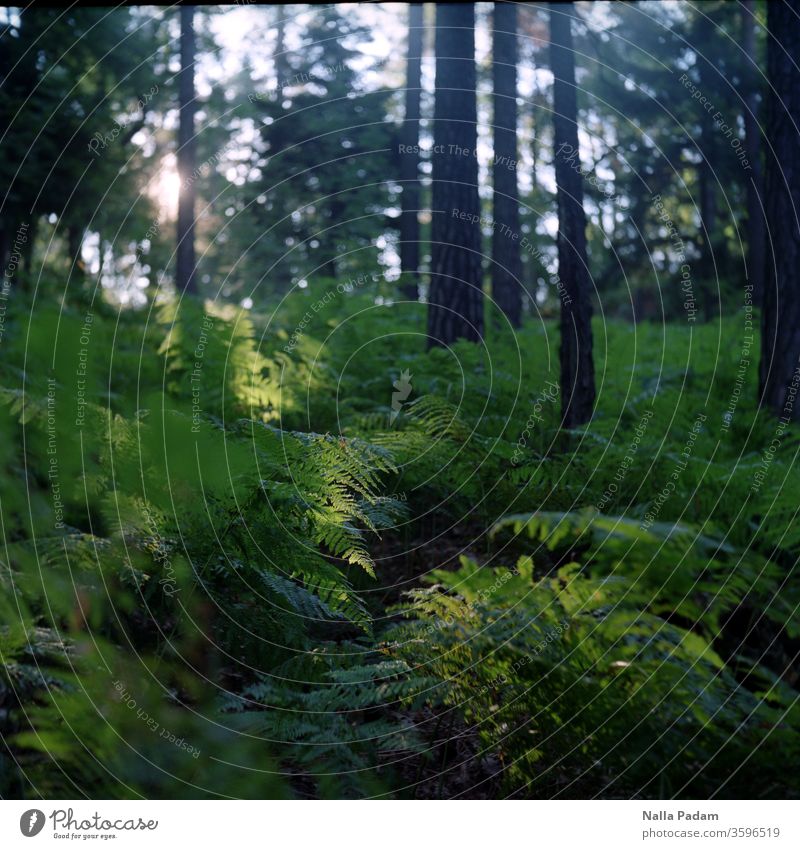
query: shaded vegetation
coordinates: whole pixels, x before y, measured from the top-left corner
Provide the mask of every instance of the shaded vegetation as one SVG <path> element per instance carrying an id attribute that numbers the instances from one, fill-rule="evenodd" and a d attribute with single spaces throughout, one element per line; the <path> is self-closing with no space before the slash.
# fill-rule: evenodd
<path id="1" fill-rule="evenodd" d="M 557 403 L 543 401 L 533 427 L 528 422 L 554 363 L 552 325 L 527 325 L 514 336 L 495 333 L 483 349 L 461 342 L 457 360 L 445 349 L 421 353 L 424 313 L 404 315 L 350 293 L 334 300 L 288 354 L 292 317 L 167 301 L 150 315 L 95 306 L 36 308 L 36 327 L 53 326 L 46 351 L 20 316 L 3 339 L 3 558 L 2 707 L 4 795 L 187 796 L 340 795 L 737 796 L 752 793 L 754 774 L 764 796 L 797 795 L 796 779 L 779 765 L 797 749 L 796 653 L 798 649 L 796 487 L 782 463 L 799 448 L 795 431 L 787 429 L 757 491 L 763 456 L 747 446 L 770 444 L 775 421 L 740 409 L 726 418 L 735 362 L 714 361 L 709 352 L 732 349 L 740 323 L 688 329 L 605 324 L 597 336 L 609 346 L 599 409 L 587 427 L 559 432 Z M 414 393 L 392 422 L 392 379 L 408 368 Z M 518 341 L 541 368 L 520 393 Z M 79 427 L 75 371 L 86 348 L 86 410 Z M 675 487 L 655 511 L 656 496 L 671 479 Z M 428 540 L 412 557 L 413 539 Z M 466 392 L 460 369 L 472 375 Z"/>

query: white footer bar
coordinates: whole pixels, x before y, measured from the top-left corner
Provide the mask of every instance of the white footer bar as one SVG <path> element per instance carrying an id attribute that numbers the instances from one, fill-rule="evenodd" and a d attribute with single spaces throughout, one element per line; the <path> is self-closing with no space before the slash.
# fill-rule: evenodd
<path id="1" fill-rule="evenodd" d="M 559 847 L 587 849 L 625 849 L 636 846 L 667 847 L 751 847 L 800 848 L 800 801 L 692 801 L 678 802 L 604 801 L 376 801 L 350 802 L 320 801 L 74 801 L 0 801 L 0 847 L 65 844 L 164 847 L 223 847 L 268 847 L 274 849 L 484 849 L 491 847 Z"/>

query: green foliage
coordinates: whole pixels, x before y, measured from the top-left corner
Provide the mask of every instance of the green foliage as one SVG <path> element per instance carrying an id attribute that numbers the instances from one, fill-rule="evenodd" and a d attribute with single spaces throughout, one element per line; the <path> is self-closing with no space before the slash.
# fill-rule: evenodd
<path id="1" fill-rule="evenodd" d="M 466 722 L 477 728 L 486 751 L 499 750 L 507 793 L 546 797 L 583 797 L 596 794 L 704 797 L 724 786 L 724 794 L 738 796 L 752 792 L 752 778 L 737 769 L 753 750 L 759 750 L 760 787 L 768 797 L 787 791 L 790 780 L 780 766 L 780 752 L 785 746 L 796 752 L 797 738 L 786 719 L 797 720 L 797 693 L 781 688 L 764 701 L 741 686 L 712 646 L 701 636 L 648 611 L 650 576 L 636 580 L 612 573 L 593 578 L 574 562 L 536 579 L 532 560 L 521 558 L 516 569 L 489 570 L 465 558 L 459 571 L 435 571 L 430 578 L 437 586 L 412 592 L 404 611 L 413 621 L 393 631 L 395 651 L 439 681 L 428 696 L 434 703 L 462 714 Z"/>
<path id="2" fill-rule="evenodd" d="M 579 550 L 589 572 L 594 576 L 611 575 L 632 579 L 638 603 L 661 615 L 671 614 L 690 624 L 692 628 L 710 638 L 719 636 L 722 616 L 744 605 L 759 609 L 779 626 L 787 626 L 790 636 L 796 636 L 792 621 L 798 601 L 792 588 L 782 586 L 783 570 L 755 552 L 740 551 L 722 539 L 703 533 L 695 527 L 677 523 L 658 522 L 645 527 L 638 520 L 600 514 L 589 508 L 583 511 L 568 513 L 540 513 L 505 517 L 491 530 L 494 534 L 510 526 L 516 534 L 524 533 L 551 551 L 567 553 Z"/>
<path id="3" fill-rule="evenodd" d="M 166 38 L 161 18 L 130 7 L 110 15 L 102 9 L 80 8 L 66 15 L 56 8 L 9 10 L 9 23 L 0 34 L 0 132 L 6 140 L 0 171 L 0 179 L 7 188 L 0 217 L 0 250 L 4 264 L 16 230 L 22 223 L 30 227 L 23 251 L 30 272 L 30 257 L 36 232 L 45 226 L 45 215 L 58 220 L 57 237 L 63 241 L 73 288 L 80 288 L 85 270 L 80 251 L 85 230 L 100 232 L 119 255 L 141 243 L 157 215 L 149 197 L 138 188 L 153 171 L 153 156 L 130 142 L 148 124 L 155 109 L 165 109 L 168 89 L 165 60 Z"/>
<path id="4" fill-rule="evenodd" d="M 45 784 L 48 793 L 76 791 L 82 778 L 87 793 L 160 793 L 144 766 L 113 772 L 123 752 L 111 752 L 122 726 L 135 738 L 137 726 L 126 709 L 117 707 L 93 733 L 94 746 L 74 748 L 75 729 L 60 716 L 90 717 L 87 698 L 101 711 L 108 701 L 110 670 L 98 646 L 81 637 L 85 628 L 111 639 L 110 653 L 133 674 L 132 652 L 155 653 L 166 677 L 186 678 L 179 666 L 190 656 L 209 670 L 240 662 L 268 668 L 281 663 L 331 629 L 371 631 L 371 621 L 345 570 L 351 566 L 375 575 L 366 539 L 400 514 L 401 506 L 380 493 L 381 476 L 395 469 L 386 451 L 357 439 L 283 431 L 269 425 L 271 389 L 246 316 L 216 313 L 203 331 L 199 308 L 166 304 L 161 315 L 162 338 L 143 328 L 136 313 L 123 316 L 112 337 L 121 350 L 138 347 L 143 360 L 161 359 L 165 393 L 152 392 L 156 378 L 138 398 L 143 408 L 132 408 L 130 395 L 103 392 L 98 365 L 112 353 L 104 322 L 96 315 L 86 344 L 96 371 L 81 379 L 83 407 L 75 408 L 77 352 L 70 350 L 38 395 L 39 381 L 25 391 L 2 389 L 4 423 L 10 442 L 27 446 L 23 465 L 10 451 L 5 459 L 2 500 L 7 538 L 2 600 L 8 611 L 4 621 L 29 623 L 5 634 L 3 652 L 11 747 L 41 753 L 25 759 L 28 781 L 45 769 L 43 758 L 55 759 L 62 769 Z M 174 705 L 160 706 L 151 684 L 139 674 L 125 689 L 164 728 L 183 729 L 188 723 L 212 748 L 226 745 L 196 728 Z M 32 673 L 27 656 L 44 652 L 62 666 L 73 653 L 89 656 L 53 687 Z M 206 704 L 215 695 L 194 680 L 174 686 L 193 690 L 190 703 Z M 22 621 L 12 605 L 12 591 L 20 592 L 31 608 Z M 8 358 L 2 366 L 12 386 L 19 373 Z M 97 676 L 97 693 L 83 690 L 84 676 Z M 190 368 L 199 371 L 201 392 L 193 396 Z M 146 751 L 160 742 L 145 735 Z M 67 320 L 60 331 L 72 340 Z M 199 343 L 189 328 L 204 335 Z"/>
<path id="5" fill-rule="evenodd" d="M 549 89 L 542 74 L 525 74 L 532 96 L 521 107 L 522 232 L 529 321 L 511 336 L 490 308 L 485 342 L 423 352 L 427 305 L 396 298 L 399 97 L 393 57 L 377 61 L 394 9 L 307 8 L 279 29 L 282 10 L 234 9 L 275 35 L 274 63 L 226 80 L 227 62 L 206 61 L 216 46 L 199 12 L 199 63 L 212 91 L 198 97 L 197 244 L 205 303 L 163 293 L 173 222 L 161 221 L 153 178 L 174 141 L 177 16 L 152 9 L 7 8 L 0 38 L 1 258 L 6 276 L 0 322 L 0 796 L 25 798 L 526 796 L 736 796 L 797 797 L 800 727 L 797 431 L 756 410 L 757 314 L 733 312 L 743 299 L 739 221 L 722 210 L 744 208 L 751 174 L 744 163 L 743 93 L 758 110 L 751 60 L 739 49 L 747 9 L 712 1 L 699 10 L 687 4 L 585 4 L 575 29 L 581 127 L 593 160 L 583 160 L 589 253 L 603 308 L 595 325 L 599 402 L 590 424 L 562 431 L 551 232 Z M 521 53 L 531 69 L 545 67 L 545 11 L 520 6 Z M 427 72 L 420 134 L 422 207 L 429 190 L 431 102 Z M 699 322 L 687 323 L 685 263 Z M 680 326 L 621 322 L 635 318 L 680 317 Z M 91 270 L 84 266 L 84 237 L 97 244 Z M 488 114 L 488 85 L 479 84 L 479 115 Z M 727 314 L 717 327 L 699 325 L 719 307 Z M 33 275 L 36 251 L 47 256 L 43 275 Z M 129 298 L 143 309 L 112 309 Z"/>
<path id="6" fill-rule="evenodd" d="M 722 360 L 710 378 L 717 347 L 731 347 L 740 329 L 735 319 L 723 325 L 723 342 L 705 330 L 639 328 L 606 323 L 608 362 L 596 416 L 584 429 L 561 433 L 559 400 L 548 364 L 556 361 L 540 328 L 525 326 L 515 338 L 492 332 L 485 350 L 465 344 L 423 355 L 413 329 L 420 316 L 385 310 L 357 291 L 337 293 L 291 347 L 297 316 L 264 316 L 208 304 L 162 302 L 153 321 L 95 306 L 88 335 L 85 305 L 36 309 L 37 335 L 24 308 L 8 323 L 0 372 L 2 443 L 0 491 L 6 541 L 0 576 L 0 719 L 4 796 L 403 797 L 481 793 L 534 797 L 751 795 L 754 774 L 764 796 L 797 795 L 796 780 L 776 765 L 797 754 L 798 698 L 793 670 L 798 627 L 796 485 L 779 462 L 798 451 L 794 429 L 782 431 L 772 464 L 762 462 L 778 425 L 743 401 L 730 408 L 738 362 Z M 446 548 L 421 547 L 413 573 L 387 577 L 387 548 L 427 534 L 436 524 L 465 535 L 458 569 Z M 391 392 L 403 372 L 412 389 L 397 410 Z M 740 394 L 754 393 L 754 371 L 748 371 Z"/>
<path id="7" fill-rule="evenodd" d="M 238 116 L 250 120 L 259 132 L 246 160 L 248 181 L 242 185 L 226 184 L 227 214 L 236 221 L 221 241 L 221 250 L 233 271 L 231 283 L 239 290 L 247 280 L 246 293 L 262 304 L 287 291 L 300 280 L 336 282 L 379 265 L 374 234 L 385 231 L 387 210 L 396 199 L 397 189 L 388 179 L 397 171 L 391 149 L 397 138 L 396 128 L 389 116 L 390 89 L 367 81 L 383 69 L 375 62 L 364 63 L 365 55 L 352 48 L 355 40 L 369 35 L 369 24 L 360 25 L 358 9 L 343 13 L 334 6 L 308 8 L 303 26 L 281 9 L 275 9 L 279 19 L 285 16 L 302 40 L 302 50 L 276 44 L 275 75 L 254 82 L 252 72 L 237 80 Z"/>
<path id="8" fill-rule="evenodd" d="M 743 236 L 748 241 L 753 232 L 744 232 L 733 211 L 745 208 L 754 166 L 753 142 L 744 134 L 745 114 L 752 106 L 744 100 L 754 88 L 756 120 L 760 122 L 761 54 L 765 40 L 759 30 L 752 58 L 744 50 L 743 26 L 748 17 L 738 5 L 710 0 L 699 9 L 691 4 L 614 3 L 610 16 L 584 32 L 577 48 L 584 68 L 584 121 L 599 152 L 583 165 L 589 178 L 585 183 L 591 207 L 606 214 L 614 209 L 613 226 L 589 228 L 590 252 L 605 314 L 643 319 L 685 320 L 687 313 L 681 275 L 686 262 L 691 272 L 690 286 L 699 320 L 709 320 L 719 312 L 731 312 L 742 303 Z M 611 202 L 599 189 L 612 193 Z M 748 281 L 756 273 L 748 268 Z"/>
<path id="9" fill-rule="evenodd" d="M 393 767 L 423 750 L 423 740 L 405 709 L 426 687 L 435 683 L 435 679 L 415 674 L 411 666 L 403 660 L 388 660 L 360 645 L 341 644 L 335 647 L 321 646 L 315 651 L 281 667 L 269 677 L 263 677 L 241 693 L 223 700 L 223 710 L 232 727 L 270 742 L 289 769 L 300 771 L 316 793 L 341 797 L 359 797 L 390 794 Z"/>

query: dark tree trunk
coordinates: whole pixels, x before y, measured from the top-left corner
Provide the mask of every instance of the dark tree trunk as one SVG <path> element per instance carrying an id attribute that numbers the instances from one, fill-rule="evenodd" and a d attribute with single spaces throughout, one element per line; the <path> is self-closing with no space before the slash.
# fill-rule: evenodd
<path id="1" fill-rule="evenodd" d="M 698 166 L 699 196 L 701 227 L 701 255 L 698 266 L 703 311 L 706 321 L 711 321 L 718 306 L 715 257 L 715 249 L 717 209 L 714 169 L 716 142 L 718 132 L 712 114 L 708 109 L 702 108 L 700 114 L 700 135 L 699 144 L 701 160 Z M 720 77 L 705 57 L 702 47 L 711 44 L 716 37 L 716 29 L 707 12 L 697 15 L 694 37 L 695 44 L 699 46 L 697 53 L 699 91 L 710 92 L 719 86 Z M 723 252 L 717 252 L 721 257 Z"/>
<path id="2" fill-rule="evenodd" d="M 179 292 L 197 293 L 195 270 L 194 223 L 195 194 L 194 177 L 196 154 L 196 145 L 194 129 L 195 103 L 194 78 L 195 40 L 193 20 L 194 8 L 190 6 L 180 6 L 181 34 L 180 38 L 181 66 L 179 77 L 179 106 L 178 172 L 180 179 L 177 230 L 177 254 L 176 287 Z"/>
<path id="3" fill-rule="evenodd" d="M 748 282 L 752 287 L 752 299 L 754 304 L 761 305 L 765 260 L 765 246 L 766 232 L 764 215 L 763 172 L 761 162 L 761 132 L 758 119 L 760 78 L 755 46 L 755 0 L 744 0 L 742 11 L 743 35 L 742 44 L 746 57 L 746 92 L 744 117 L 745 129 L 745 141 L 750 167 L 747 194 L 747 238 L 748 242 L 747 265 Z"/>
<path id="4" fill-rule="evenodd" d="M 320 268 L 321 275 L 333 279 L 338 277 L 338 271 L 337 262 L 335 257 L 331 257 L 326 260 Z"/>
<path id="5" fill-rule="evenodd" d="M 800 71 L 796 63 L 800 53 L 800 29 L 797 4 L 780 1 L 768 3 L 768 39 L 767 72 L 769 87 L 765 135 L 771 143 L 765 146 L 765 190 L 767 225 L 771 248 L 765 270 L 762 317 L 762 347 L 760 369 L 760 401 L 780 417 L 788 420 L 800 418 L 800 401 L 796 397 L 800 380 L 800 246 L 800 228 L 798 221 L 800 206 L 800 170 L 796 165 L 800 120 Z"/>
<path id="6" fill-rule="evenodd" d="M 421 59 L 423 47 L 423 4 L 413 3 L 409 7 L 407 73 L 405 99 L 405 115 L 401 138 L 403 150 L 400 156 L 400 174 L 402 186 L 400 229 L 400 259 L 403 276 L 402 294 L 410 300 L 418 300 L 419 292 L 420 232 L 418 214 L 420 200 L 419 165 L 419 135 L 421 80 Z"/>
<path id="7" fill-rule="evenodd" d="M 483 337 L 483 302 L 481 256 L 480 204 L 478 192 L 476 74 L 474 54 L 474 4 L 437 3 L 436 32 L 436 86 L 434 124 L 431 269 L 428 318 L 428 347 L 448 345 L 460 337 L 478 342 Z"/>
<path id="8" fill-rule="evenodd" d="M 17 277 L 20 271 L 30 272 L 29 264 L 27 260 L 28 248 L 32 233 L 32 224 L 19 220 L 13 231 L 8 226 L 0 228 L 0 284 L 4 285 Z"/>
<path id="9" fill-rule="evenodd" d="M 702 159 L 698 167 L 701 223 L 703 230 L 703 240 L 706 246 L 706 251 L 710 251 L 716 224 L 716 199 L 713 169 L 716 129 L 712 115 L 706 108 L 700 111 L 700 152 Z M 713 91 L 719 78 L 704 55 L 702 49 L 697 49 L 698 83 L 702 91 Z M 696 19 L 695 34 L 695 44 L 701 46 L 710 44 L 715 37 L 715 29 L 712 21 L 707 14 L 699 14 Z M 713 261 L 706 264 L 713 266 Z M 710 256 L 703 259 L 710 260 Z"/>
<path id="10" fill-rule="evenodd" d="M 287 84 L 289 77 L 290 68 L 286 51 L 285 37 L 286 11 L 283 5 L 275 5 L 276 23 L 276 46 L 274 62 L 274 67 L 276 78 L 276 87 L 278 100 L 282 100 L 282 94 L 283 86 Z"/>
<path id="11" fill-rule="evenodd" d="M 534 102 L 536 95 L 536 88 L 531 96 L 531 103 L 532 107 L 530 112 L 531 130 L 531 140 L 530 149 L 532 161 L 532 178 L 533 188 L 535 189 L 538 183 L 537 166 L 539 155 L 538 151 L 539 143 L 537 132 L 537 121 L 536 121 L 538 109 Z M 531 62 L 531 69 L 535 72 L 535 67 Z"/>
<path id="12" fill-rule="evenodd" d="M 32 215 L 29 227 L 27 233 L 27 239 L 21 251 L 21 260 L 20 267 L 28 275 L 32 273 L 32 268 L 34 249 L 39 227 L 39 219 L 37 215 Z"/>
<path id="13" fill-rule="evenodd" d="M 595 399 L 595 390 L 591 317 L 591 282 L 587 259 L 585 230 L 586 222 L 583 204 L 583 181 L 579 157 L 574 53 L 572 47 L 571 20 L 574 15 L 573 4 L 550 4 L 551 64 L 554 80 L 554 135 L 558 214 L 558 273 L 562 289 L 558 294 L 561 302 L 560 379 L 563 427 L 573 427 L 588 422 L 592 416 Z"/>
<path id="14" fill-rule="evenodd" d="M 521 325 L 522 292 L 522 264 L 520 250 L 520 227 L 517 174 L 517 8 L 514 2 L 496 2 L 494 6 L 493 65 L 494 141 L 492 267 L 492 297 L 514 328 Z"/>
<path id="15" fill-rule="evenodd" d="M 0 275 L 4 275 L 10 252 L 10 235 L 8 227 L 5 221 L 0 221 Z M 0 285 L 2 285 L 2 279 L 0 279 Z"/>
<path id="16" fill-rule="evenodd" d="M 704 266 L 708 269 L 713 269 L 713 264 L 710 253 L 712 249 L 714 229 L 716 225 L 716 200 L 713 183 L 714 179 L 710 154 L 705 153 L 706 148 L 711 146 L 708 142 L 704 146 L 704 151 L 699 168 L 699 186 L 702 238 L 706 252 L 704 259 Z M 703 131 L 703 140 L 710 139 L 710 133 Z"/>
<path id="17" fill-rule="evenodd" d="M 85 277 L 85 268 L 82 259 L 82 251 L 83 229 L 77 225 L 68 225 L 66 233 L 68 253 L 71 264 L 71 277 L 74 282 L 81 282 Z"/>

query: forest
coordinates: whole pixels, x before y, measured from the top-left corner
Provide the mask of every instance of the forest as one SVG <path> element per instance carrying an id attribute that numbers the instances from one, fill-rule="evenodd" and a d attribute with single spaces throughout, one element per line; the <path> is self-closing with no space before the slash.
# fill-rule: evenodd
<path id="1" fill-rule="evenodd" d="M 800 475 L 800 0 L 604 0 L 548 3 L 378 3 L 0 7 L 0 799 L 795 799 L 800 797 Z"/>

